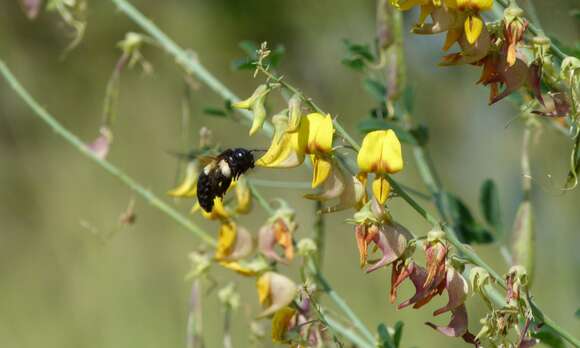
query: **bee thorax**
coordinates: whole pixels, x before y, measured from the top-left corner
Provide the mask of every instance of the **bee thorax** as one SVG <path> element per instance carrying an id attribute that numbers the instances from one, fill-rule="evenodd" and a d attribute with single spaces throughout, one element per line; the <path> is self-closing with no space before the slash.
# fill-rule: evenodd
<path id="1" fill-rule="evenodd" d="M 232 173 L 232 171 L 228 163 L 224 160 L 220 160 L 218 164 L 218 165 L 223 176 L 228 178 L 231 177 Z"/>

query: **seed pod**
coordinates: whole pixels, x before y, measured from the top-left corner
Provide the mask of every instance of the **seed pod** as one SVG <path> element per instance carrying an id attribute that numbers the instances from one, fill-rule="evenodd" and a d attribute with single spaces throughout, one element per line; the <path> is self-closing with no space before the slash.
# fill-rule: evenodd
<path id="1" fill-rule="evenodd" d="M 535 239 L 535 232 L 533 224 L 533 213 L 531 204 L 529 200 L 524 200 L 520 205 L 516 215 L 512 231 L 512 247 L 513 265 L 521 265 L 527 270 L 529 283 L 530 285 L 533 277 L 534 269 Z"/>

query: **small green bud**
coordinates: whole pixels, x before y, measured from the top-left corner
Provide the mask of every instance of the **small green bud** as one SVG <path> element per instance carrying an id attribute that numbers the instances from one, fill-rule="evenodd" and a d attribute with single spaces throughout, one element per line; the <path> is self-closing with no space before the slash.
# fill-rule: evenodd
<path id="1" fill-rule="evenodd" d="M 298 253 L 299 255 L 304 257 L 313 255 L 317 250 L 317 248 L 316 244 L 312 239 L 308 238 L 303 238 L 298 242 L 297 247 Z"/>

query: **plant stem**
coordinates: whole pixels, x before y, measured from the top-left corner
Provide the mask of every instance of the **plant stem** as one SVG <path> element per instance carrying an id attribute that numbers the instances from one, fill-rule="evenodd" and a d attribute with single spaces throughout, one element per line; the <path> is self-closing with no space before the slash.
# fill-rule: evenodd
<path id="1" fill-rule="evenodd" d="M 373 348 L 374 345 L 364 340 L 354 332 L 350 329 L 342 325 L 341 323 L 329 316 L 326 316 L 325 319 L 327 324 L 339 335 L 343 336 L 353 343 L 358 347 L 363 348 Z"/>
<path id="2" fill-rule="evenodd" d="M 166 214 L 186 229 L 197 236 L 206 243 L 212 246 L 216 245 L 215 239 L 209 234 L 188 219 L 168 204 L 163 201 L 152 192 L 141 185 L 123 171 L 106 160 L 98 157 L 91 151 L 83 141 L 64 127 L 50 114 L 36 102 L 22 86 L 2 60 L 0 60 L 0 72 L 12 88 L 25 103 L 33 110 L 35 115 L 48 125 L 55 132 L 84 155 L 92 160 L 106 171 L 118 179 L 134 191 L 146 201 Z"/>
<path id="3" fill-rule="evenodd" d="M 261 207 L 265 210 L 268 215 L 272 215 L 274 214 L 274 210 L 270 204 L 262 194 L 256 189 L 254 184 L 250 180 L 248 183 L 253 197 L 257 200 Z"/>

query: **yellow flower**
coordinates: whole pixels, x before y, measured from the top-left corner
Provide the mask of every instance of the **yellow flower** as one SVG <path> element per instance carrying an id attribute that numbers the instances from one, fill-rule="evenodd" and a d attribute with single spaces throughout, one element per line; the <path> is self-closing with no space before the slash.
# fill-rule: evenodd
<path id="1" fill-rule="evenodd" d="M 284 276 L 274 272 L 267 272 L 258 277 L 256 284 L 259 302 L 266 309 L 257 317 L 262 318 L 271 315 L 290 304 L 293 300 L 298 289 L 292 280 Z"/>
<path id="2" fill-rule="evenodd" d="M 264 84 L 259 86 L 250 97 L 245 100 L 239 101 L 232 104 L 232 107 L 239 109 L 251 109 L 253 113 L 253 119 L 250 131 L 249 132 L 250 135 L 254 135 L 258 130 L 261 130 L 264 123 L 267 115 L 265 105 L 266 98 L 268 94 L 271 90 L 267 85 Z"/>
<path id="3" fill-rule="evenodd" d="M 403 162 L 401 145 L 394 131 L 390 130 L 379 130 L 368 133 L 363 140 L 363 142 L 357 158 L 359 169 L 362 175 L 374 172 L 375 178 L 372 184 L 372 190 L 374 195 L 381 204 L 384 204 L 388 197 L 390 190 L 390 185 L 385 175 L 396 173 L 403 169 Z"/>
<path id="4" fill-rule="evenodd" d="M 191 197 L 195 197 L 197 192 L 197 179 L 200 173 L 199 166 L 196 160 L 192 162 L 188 163 L 186 170 L 185 176 L 183 182 L 177 187 L 166 193 L 169 195 L 175 197 L 185 197 L 189 198 Z"/>
<path id="5" fill-rule="evenodd" d="M 296 323 L 296 318 L 297 310 L 290 307 L 283 307 L 274 314 L 272 321 L 272 327 L 271 331 L 272 337 L 272 341 L 275 343 L 288 343 L 288 339 L 284 337 L 291 327 L 293 327 Z"/>
<path id="6" fill-rule="evenodd" d="M 470 44 L 474 44 L 477 40 L 482 31 L 485 24 L 479 14 L 480 11 L 490 10 L 493 6 L 493 0 L 446 0 L 445 3 L 449 8 L 463 12 L 467 14 L 464 24 L 464 30 L 467 40 Z"/>
<path id="7" fill-rule="evenodd" d="M 315 188 L 326 180 L 331 172 L 332 164 L 331 158 L 334 129 L 332 119 L 330 115 L 325 116 L 319 113 L 311 113 L 300 119 L 300 124 L 297 132 L 292 132 L 288 131 L 288 116 L 278 115 L 272 119 L 275 127 L 275 133 L 270 147 L 264 156 L 263 156 L 256 162 L 259 166 L 275 168 L 288 168 L 300 165 L 303 161 L 306 154 L 310 155 L 313 165 L 313 172 L 312 187 Z"/>
<path id="8" fill-rule="evenodd" d="M 231 217 L 231 213 L 227 210 L 223 203 L 223 200 L 219 197 L 214 197 L 214 204 L 211 212 L 207 212 L 201 208 L 198 202 L 194 205 L 191 211 L 193 213 L 200 211 L 203 217 L 208 220 L 218 220 L 227 221 Z"/>
<path id="9" fill-rule="evenodd" d="M 273 117 L 272 120 L 275 130 L 271 145 L 267 152 L 259 159 L 255 162 L 259 166 L 273 168 L 292 168 L 300 165 L 304 162 L 306 139 L 304 137 L 300 137 L 299 132 L 287 133 L 288 125 L 288 117 L 284 115 L 278 114 Z"/>

